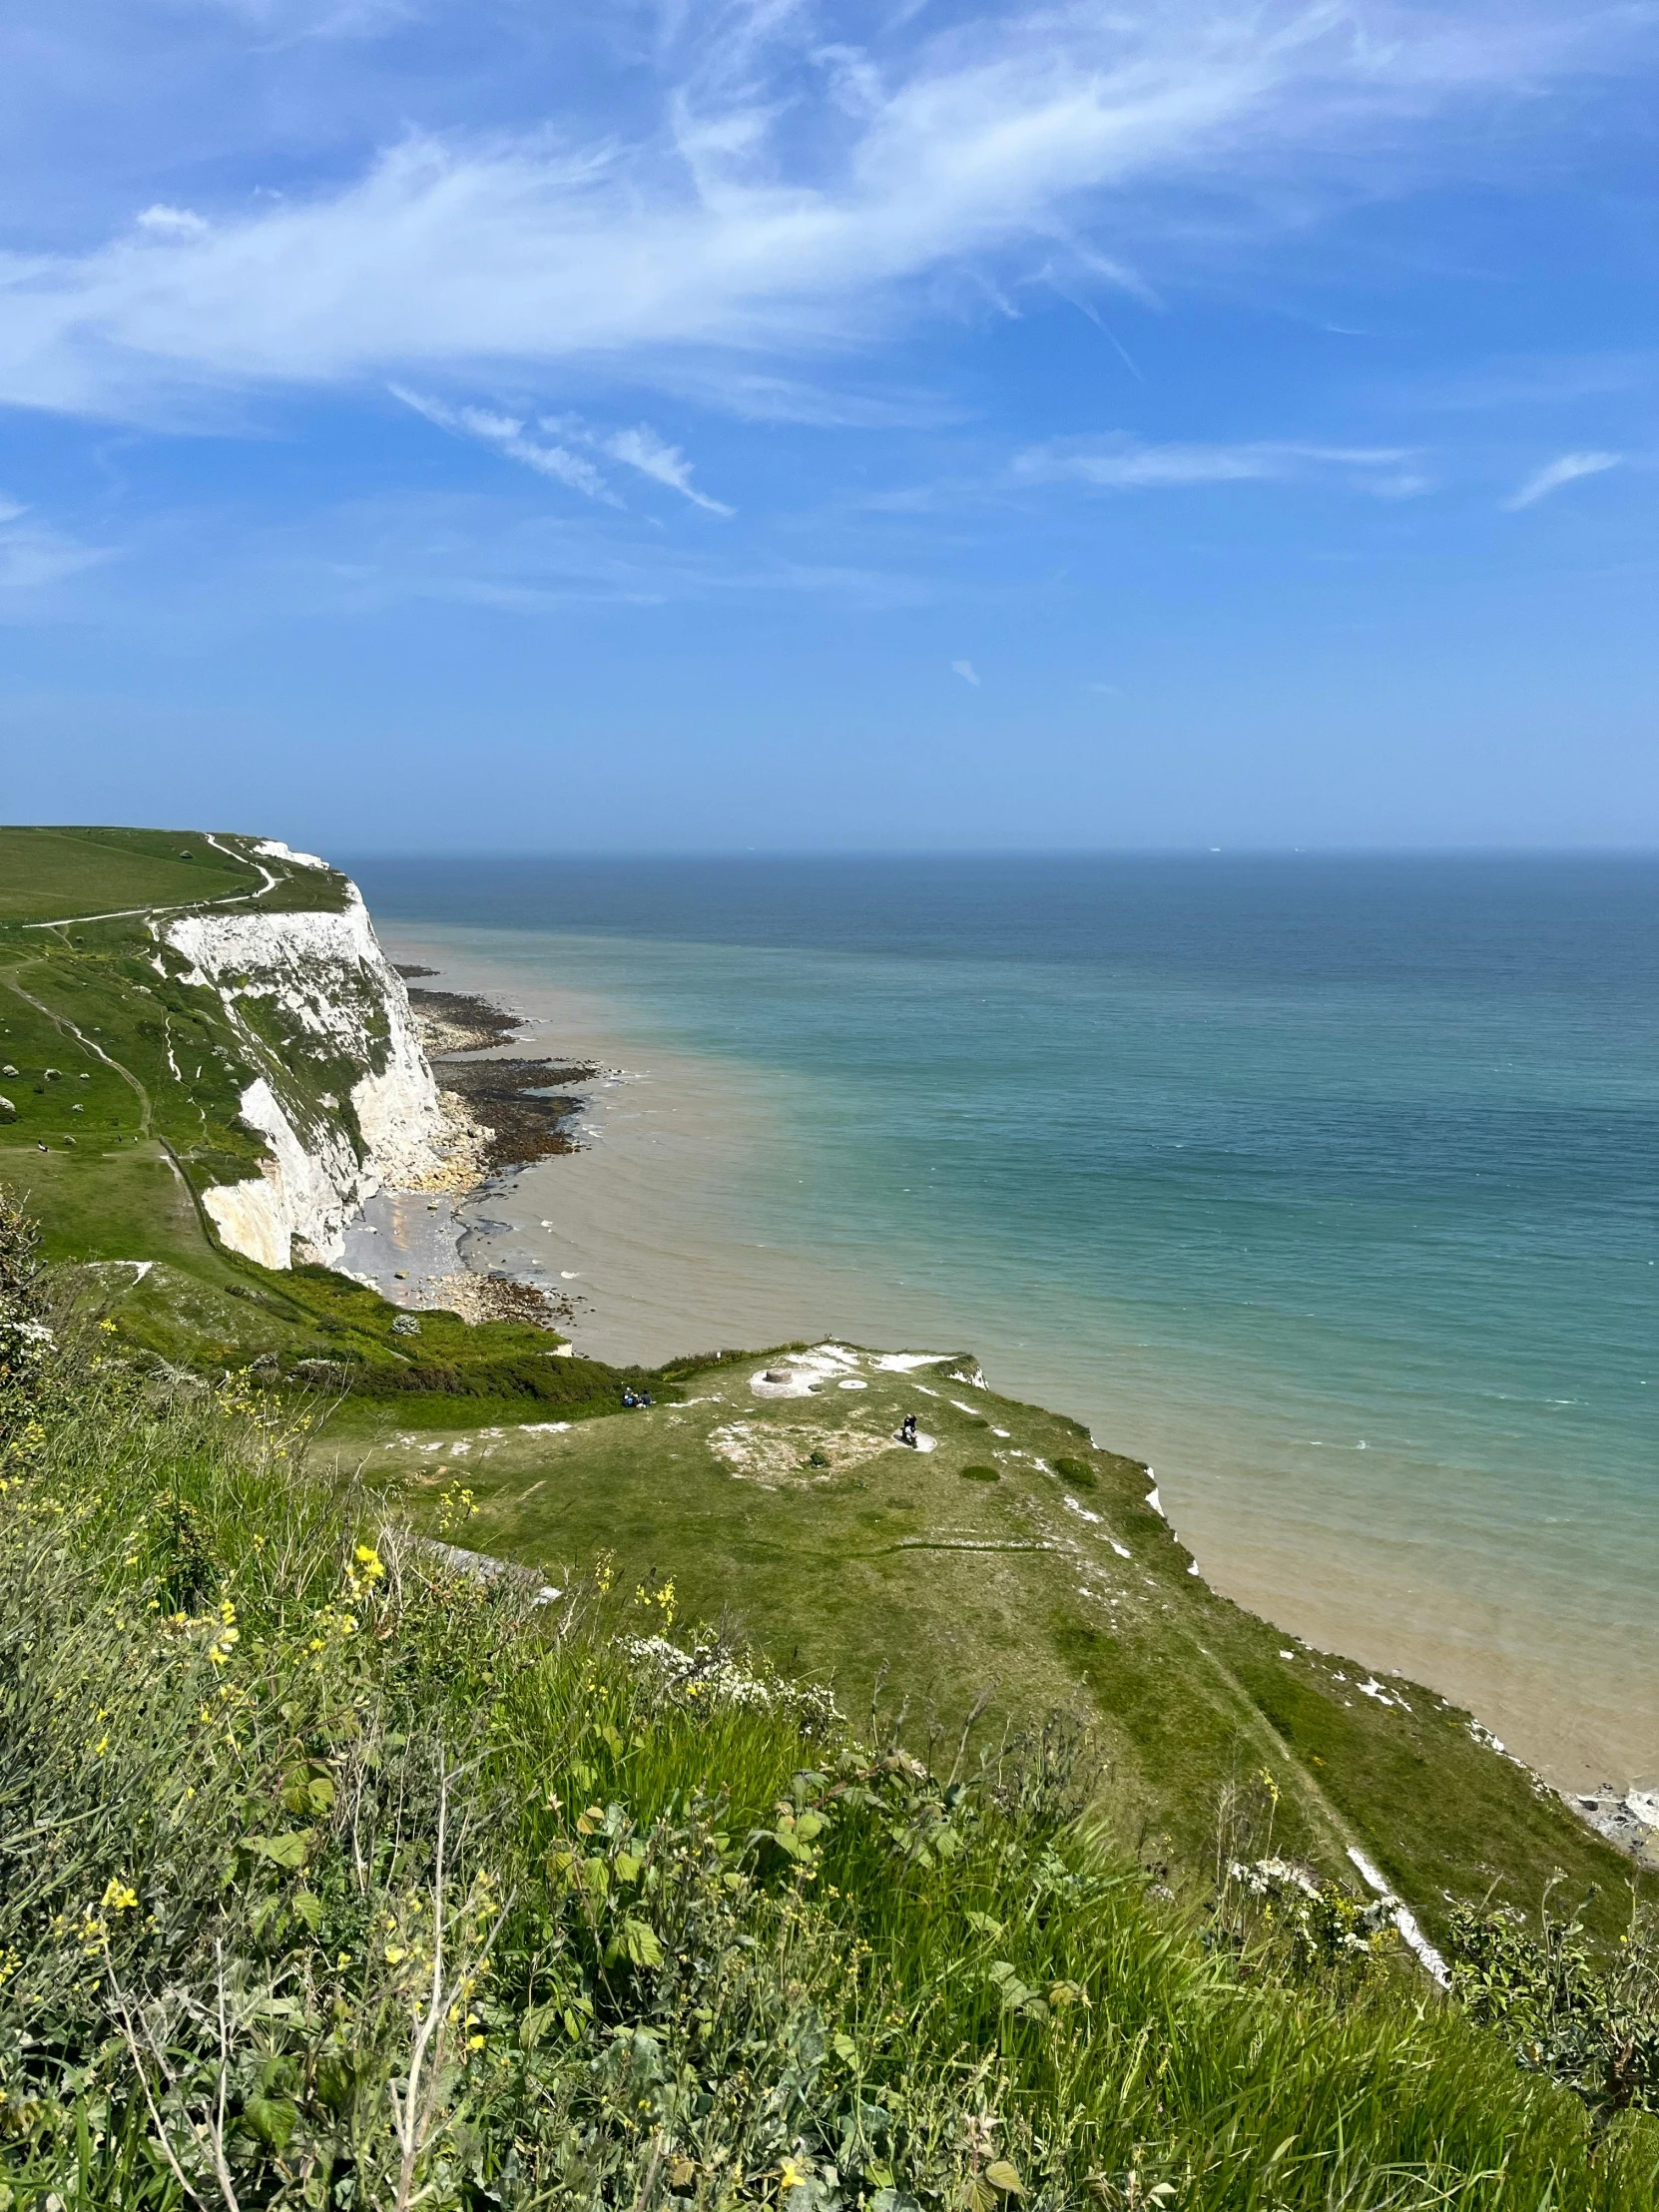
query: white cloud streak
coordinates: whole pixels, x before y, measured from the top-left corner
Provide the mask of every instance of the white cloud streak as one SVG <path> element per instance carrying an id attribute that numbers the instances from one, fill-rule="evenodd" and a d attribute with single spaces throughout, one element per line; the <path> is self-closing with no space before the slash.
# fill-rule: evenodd
<path id="1" fill-rule="evenodd" d="M 1250 482 L 1326 480 L 1379 497 L 1409 497 L 1431 488 L 1414 452 L 1406 448 L 1330 446 L 1290 441 L 1146 444 L 1126 435 L 1058 439 L 1023 451 L 1012 463 L 1009 474 L 1014 485 L 1076 484 L 1095 491 L 1166 489 Z"/>
<path id="2" fill-rule="evenodd" d="M 655 115 L 626 136 L 566 116 L 538 131 L 481 139 L 419 130 L 372 155 L 344 185 L 213 211 L 211 221 L 159 203 L 119 236 L 86 252 L 0 255 L 0 399 L 117 416 L 141 413 L 208 387 L 317 386 L 511 363 L 521 368 L 709 351 L 751 357 L 844 346 L 927 299 L 929 283 L 950 268 L 996 290 L 995 265 L 1069 252 L 1080 276 L 1119 281 L 1124 258 L 1091 234 L 1133 230 L 1137 197 L 1187 185 L 1247 198 L 1265 183 L 1355 175 L 1369 154 L 1382 186 L 1405 133 L 1465 101 L 1488 110 L 1634 38 L 1638 9 L 1573 10 L 1556 0 L 1067 0 L 1039 9 L 1015 6 L 872 55 L 829 48 L 806 8 L 685 0 L 668 46 L 687 59 Z"/>
<path id="3" fill-rule="evenodd" d="M 674 490 L 699 507 L 719 516 L 730 518 L 736 510 L 696 488 L 691 481 L 691 467 L 678 447 L 666 443 L 647 424 L 615 433 L 604 441 L 604 449 L 611 457 Z"/>
<path id="4" fill-rule="evenodd" d="M 593 464 L 564 446 L 539 444 L 524 435 L 525 425 L 519 419 L 469 405 L 454 407 L 395 383 L 388 387 L 394 396 L 433 424 L 453 434 L 473 436 L 493 446 L 505 456 L 592 499 L 615 506 L 621 504 Z"/>
<path id="5" fill-rule="evenodd" d="M 965 682 L 974 688 L 980 688 L 981 681 L 971 661 L 957 658 L 950 663 L 951 671 Z"/>
<path id="6" fill-rule="evenodd" d="M 1506 511 L 1515 512 L 1530 506 L 1571 482 L 1618 467 L 1624 456 L 1596 449 L 1566 453 L 1538 469 L 1503 504 Z"/>

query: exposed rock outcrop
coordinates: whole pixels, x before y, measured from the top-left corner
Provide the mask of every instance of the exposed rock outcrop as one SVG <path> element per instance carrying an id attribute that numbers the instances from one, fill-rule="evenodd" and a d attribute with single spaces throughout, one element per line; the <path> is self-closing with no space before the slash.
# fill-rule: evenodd
<path id="1" fill-rule="evenodd" d="M 286 1269 L 294 1255 L 330 1262 L 340 1255 L 342 1226 L 365 1198 L 386 1183 L 415 1184 L 439 1172 L 445 1128 L 439 1095 L 413 1022 L 405 986 L 381 950 L 356 887 L 340 879 L 342 901 L 336 910 L 198 912 L 153 925 L 157 964 L 182 987 L 214 992 L 251 1078 L 241 1093 L 241 1121 L 269 1146 L 259 1176 L 205 1188 L 202 1201 L 226 1245 L 271 1269 Z"/>

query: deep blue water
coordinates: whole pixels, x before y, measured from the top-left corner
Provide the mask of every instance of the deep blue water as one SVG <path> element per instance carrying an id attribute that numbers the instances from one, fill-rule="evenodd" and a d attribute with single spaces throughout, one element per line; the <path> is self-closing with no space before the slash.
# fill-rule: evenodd
<path id="1" fill-rule="evenodd" d="M 1223 857 L 370 860 L 354 868 L 378 923 L 448 930 L 606 1000 L 619 1033 L 709 1057 L 769 1102 L 780 1140 L 741 1201 L 756 1239 L 879 1271 L 882 1320 L 902 1290 L 921 1329 L 957 1323 L 1002 1384 L 1062 1405 L 1157 1464 L 1166 1502 L 1215 1579 L 1288 1622 L 1470 1696 L 1556 1771 L 1659 1770 L 1659 859 L 1644 858 Z"/>

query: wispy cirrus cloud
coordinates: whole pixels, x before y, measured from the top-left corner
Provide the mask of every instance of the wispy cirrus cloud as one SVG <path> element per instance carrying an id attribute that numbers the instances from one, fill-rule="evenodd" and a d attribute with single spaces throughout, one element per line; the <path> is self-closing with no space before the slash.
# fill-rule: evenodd
<path id="1" fill-rule="evenodd" d="M 1598 450 L 1584 450 L 1564 454 L 1541 467 L 1525 480 L 1503 504 L 1507 511 L 1514 512 L 1528 507 L 1574 481 L 1608 471 L 1622 465 L 1623 457 L 1620 453 Z"/>
<path id="2" fill-rule="evenodd" d="M 597 467 L 564 445 L 539 443 L 526 435 L 523 420 L 471 405 L 454 407 L 395 383 L 388 387 L 394 396 L 436 426 L 454 434 L 475 437 L 495 447 L 502 455 L 589 497 L 612 505 L 620 504 Z"/>
<path id="3" fill-rule="evenodd" d="M 688 0 L 662 16 L 653 101 L 626 105 L 626 128 L 601 99 L 484 133 L 472 119 L 411 131 L 274 202 L 232 198 L 203 214 L 160 201 L 106 242 L 81 251 L 0 256 L 0 396 L 27 405 L 128 414 L 195 387 L 314 386 L 493 365 L 633 361 L 713 349 L 744 359 L 842 348 L 938 301 L 945 273 L 958 271 L 988 296 L 1064 266 L 1083 284 L 1123 286 L 1147 200 L 1190 186 L 1242 206 L 1288 180 L 1384 188 L 1414 130 L 1469 102 L 1482 112 L 1621 53 L 1646 30 L 1643 10 L 1540 0 L 1132 0 L 1001 7 L 928 33 L 904 11 L 854 43 L 805 7 Z M 1423 161 L 1454 160 L 1457 135 L 1438 130 Z M 311 30 L 340 21 L 339 11 L 305 12 Z"/>
<path id="4" fill-rule="evenodd" d="M 663 440 L 649 425 L 643 424 L 616 432 L 603 440 L 603 449 L 616 460 L 635 469 L 656 482 L 674 490 L 700 508 L 723 517 L 733 517 L 735 508 L 702 492 L 691 481 L 691 467 L 680 448 Z"/>
<path id="5" fill-rule="evenodd" d="M 434 425 L 450 433 L 480 439 L 506 457 L 591 498 L 616 507 L 623 504 L 594 462 L 572 446 L 599 452 L 674 491 L 697 506 L 724 518 L 737 510 L 705 493 L 692 482 L 692 465 L 681 448 L 666 441 L 646 423 L 603 434 L 576 416 L 542 416 L 536 428 L 558 442 L 542 442 L 528 434 L 524 419 L 471 404 L 453 405 L 395 382 L 387 386 L 393 396 Z"/>
<path id="6" fill-rule="evenodd" d="M 1009 480 L 1016 485 L 1075 484 L 1096 491 L 1128 491 L 1252 482 L 1324 481 L 1382 498 L 1411 497 L 1431 488 L 1418 454 L 1409 448 L 1350 446 L 1279 440 L 1147 443 L 1126 434 L 1051 440 L 1020 452 L 1010 465 Z"/>

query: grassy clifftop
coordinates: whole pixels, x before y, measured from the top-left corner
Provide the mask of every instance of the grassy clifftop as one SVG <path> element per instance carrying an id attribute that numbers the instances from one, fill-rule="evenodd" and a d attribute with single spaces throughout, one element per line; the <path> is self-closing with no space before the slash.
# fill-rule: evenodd
<path id="1" fill-rule="evenodd" d="M 466 1543 L 564 1580 L 607 1552 L 628 1585 L 671 1583 L 687 1618 L 731 1623 L 776 1665 L 832 1684 L 847 1713 L 904 1711 L 903 1734 L 920 1751 L 952 1742 L 976 1708 L 981 1732 L 1063 1709 L 1088 1727 L 1102 1750 L 1113 1828 L 1123 1846 L 1179 1889 L 1213 1882 L 1222 1803 L 1251 1801 L 1253 1836 L 1271 1802 L 1273 1845 L 1363 1892 L 1354 1850 L 1379 1869 L 1438 1938 L 1454 1906 L 1488 1891 L 1532 1912 L 1557 1876 L 1607 1941 L 1624 1934 L 1636 1870 L 1435 1692 L 1303 1645 L 1208 1589 L 1161 1515 L 1141 1464 L 1095 1446 L 1075 1422 L 976 1386 L 974 1362 L 945 1358 L 903 1371 L 877 1355 L 842 1346 L 804 1357 L 751 1355 L 671 1367 L 682 1400 L 565 1429 L 476 1423 L 417 1428 L 348 1403 L 324 1439 L 433 1528 L 465 1491 Z M 907 1449 L 895 1436 L 904 1412 L 918 1412 L 926 1450 Z M 804 1393 L 784 1395 L 765 1376 L 796 1371 Z"/>
<path id="2" fill-rule="evenodd" d="M 189 1195 L 257 1173 L 266 1142 L 240 1120 L 241 1096 L 251 1076 L 247 1022 L 261 1018 L 257 1006 L 233 1021 L 220 995 L 187 981 L 189 963 L 169 955 L 158 930 L 194 914 L 342 912 L 351 888 L 338 872 L 263 850 L 263 840 L 192 832 L 0 828 L 0 1169 L 37 1191 L 48 1235 L 82 1258 L 145 1258 L 180 1251 L 178 1212 L 168 1184 L 181 1179 Z M 353 1071 L 295 1053 L 296 1077 L 319 1096 Z"/>
<path id="3" fill-rule="evenodd" d="M 231 903 L 258 896 L 265 910 L 337 910 L 345 901 L 345 879 L 334 870 L 303 865 L 266 848 L 269 841 L 236 834 L 88 827 L 0 826 L 0 925 L 80 921 L 130 910 L 180 910 L 208 902 Z"/>

